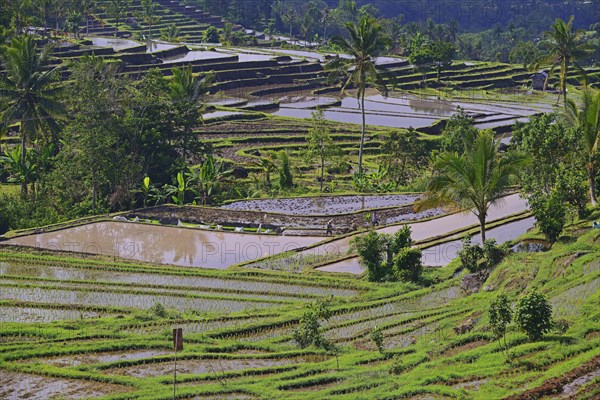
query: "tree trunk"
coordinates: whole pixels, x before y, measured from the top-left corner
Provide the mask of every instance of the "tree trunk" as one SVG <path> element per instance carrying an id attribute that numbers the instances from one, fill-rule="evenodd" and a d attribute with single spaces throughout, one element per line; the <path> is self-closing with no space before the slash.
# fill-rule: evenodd
<path id="1" fill-rule="evenodd" d="M 94 214 L 96 211 L 96 195 L 97 189 L 96 191 L 97 174 L 95 169 L 91 172 L 93 172 L 93 178 L 92 197 L 92 207 Z"/>
<path id="2" fill-rule="evenodd" d="M 26 132 L 21 127 L 21 167 L 23 175 L 23 180 L 21 184 L 21 196 L 25 199 L 27 196 L 28 191 L 27 182 L 27 176 L 25 172 L 26 170 Z"/>
<path id="3" fill-rule="evenodd" d="M 321 158 L 321 170 L 320 187 L 320 191 L 322 194 L 323 190 L 324 176 L 325 160 L 323 156 Z"/>
<path id="4" fill-rule="evenodd" d="M 482 240 L 482 244 L 485 243 L 486 237 L 485 222 L 486 218 L 485 214 L 481 213 L 478 217 L 480 223 L 481 235 Z"/>
<path id="5" fill-rule="evenodd" d="M 366 132 L 366 122 L 365 107 L 364 105 L 365 101 L 365 97 L 364 86 L 361 90 L 361 106 L 362 124 L 362 128 L 360 145 L 359 150 L 359 174 L 362 175 L 363 171 L 362 163 L 363 159 L 363 153 L 364 143 Z"/>
<path id="6" fill-rule="evenodd" d="M 589 166 L 588 169 L 588 175 L 590 190 L 590 197 L 592 206 L 595 207 L 597 206 L 596 185 L 595 178 L 596 180 L 596 175 L 594 166 Z"/>

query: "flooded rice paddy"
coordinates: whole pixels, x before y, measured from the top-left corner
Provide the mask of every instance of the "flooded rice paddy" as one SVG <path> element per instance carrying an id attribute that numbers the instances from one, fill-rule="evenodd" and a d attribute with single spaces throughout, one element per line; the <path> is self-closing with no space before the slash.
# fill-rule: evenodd
<path id="1" fill-rule="evenodd" d="M 0 276 L 16 276 L 67 281 L 84 281 L 100 283 L 126 283 L 150 286 L 163 286 L 212 290 L 222 289 L 226 290 L 234 288 L 239 291 L 263 293 L 267 292 L 276 294 L 280 293 L 292 296 L 310 295 L 335 296 L 351 297 L 359 294 L 357 290 L 326 287 L 297 285 L 256 280 L 225 279 L 197 276 L 133 272 L 110 271 L 99 269 L 82 269 L 30 264 L 12 264 L 8 262 L 0 262 Z"/>
<path id="2" fill-rule="evenodd" d="M 236 371 L 240 370 L 297 364 L 303 364 L 309 362 L 327 361 L 328 357 L 318 356 L 305 356 L 307 357 L 285 358 L 272 359 L 264 358 L 232 359 L 197 359 L 179 360 L 177 363 L 177 372 L 183 374 L 205 374 L 214 372 L 225 373 L 229 371 Z M 173 373 L 173 363 L 171 359 L 162 362 L 108 370 L 103 371 L 108 374 L 123 375 L 140 378 L 155 376 L 169 375 Z"/>
<path id="3" fill-rule="evenodd" d="M 188 295 L 179 295 L 167 292 L 162 293 L 155 293 L 151 292 L 143 294 L 115 292 L 110 292 L 103 288 L 82 288 L 58 289 L 34 287 L 4 287 L 0 293 L 0 300 L 15 300 L 29 302 L 82 306 L 121 307 L 125 308 L 148 309 L 160 302 L 166 308 L 189 312 L 193 310 L 207 312 L 215 312 L 228 313 L 258 308 L 267 308 L 277 306 L 275 302 L 247 301 L 230 299 L 195 297 Z"/>
<path id="4" fill-rule="evenodd" d="M 33 400 L 64 399 L 87 399 L 128 392 L 133 388 L 124 386 L 99 382 L 79 380 L 74 380 L 44 376 L 40 376 L 23 373 L 2 370 L 0 374 L 0 398 L 7 400 L 20 400 L 24 399 Z"/>
<path id="5" fill-rule="evenodd" d="M 292 198 L 249 200 L 238 201 L 221 207 L 227 209 L 247 211 L 258 211 L 296 215 L 325 215 L 349 213 L 362 210 L 391 207 L 398 207 L 414 203 L 422 196 L 416 194 L 412 195 L 364 195 L 342 196 L 331 196 Z"/>
<path id="6" fill-rule="evenodd" d="M 93 46 L 102 47 L 107 47 L 112 48 L 116 51 L 122 51 L 127 49 L 139 47 L 142 43 L 128 39 L 119 38 L 97 37 L 91 37 L 87 39 L 89 39 L 92 43 Z"/>
<path id="7" fill-rule="evenodd" d="M 513 125 L 517 122 L 526 122 L 531 116 L 544 112 L 550 112 L 554 111 L 553 107 L 543 104 L 523 104 L 508 102 L 489 102 L 485 103 L 462 101 L 452 101 L 433 97 L 409 95 L 396 96 L 396 92 L 387 97 L 378 94 L 367 96 L 365 102 L 366 124 L 371 125 L 398 128 L 422 128 L 430 126 L 439 120 L 449 118 L 460 107 L 474 118 L 475 126 L 481 129 L 489 129 Z M 280 109 L 273 113 L 276 115 L 297 118 L 310 118 L 314 109 L 318 107 L 324 108 L 325 118 L 332 121 L 357 124 L 363 123 L 359 101 L 353 96 L 344 96 L 340 99 L 328 96 L 297 97 L 295 102 L 293 97 L 287 96 L 280 99 Z"/>
<path id="8" fill-rule="evenodd" d="M 29 306 L 0 306 L 0 322 L 27 323 L 47 323 L 57 321 L 70 321 L 98 318 L 109 314 L 100 313 L 93 311 L 66 309 L 50 308 L 40 308 Z"/>
<path id="9" fill-rule="evenodd" d="M 444 266 L 449 264 L 458 254 L 462 247 L 462 240 L 455 240 L 438 245 L 423 249 L 423 264 L 429 266 Z M 524 219 L 506 224 L 490 229 L 486 231 L 486 238 L 495 240 L 499 244 L 514 240 L 525 233 L 530 229 L 534 227 L 536 221 L 534 217 Z M 472 243 L 481 245 L 481 238 L 479 234 L 472 236 Z"/>
<path id="10" fill-rule="evenodd" d="M 171 264 L 183 266 L 223 269 L 231 265 L 253 260 L 267 255 L 271 255 L 307 246 L 316 243 L 323 239 L 318 237 L 296 237 L 244 234 L 161 226 L 145 224 L 108 221 L 84 225 L 57 231 L 25 236 L 9 240 L 8 244 L 27 246 L 54 250 L 78 252 L 164 264 Z"/>
<path id="11" fill-rule="evenodd" d="M 414 241 L 421 241 L 439 236 L 446 235 L 456 230 L 478 225 L 477 218 L 471 213 L 456 213 L 421 222 L 417 222 L 409 224 L 412 232 L 412 237 Z M 505 218 L 511 215 L 517 214 L 527 210 L 527 205 L 526 200 L 522 199 L 518 194 L 506 196 L 502 202 L 490 208 L 488 215 L 488 221 Z M 349 250 L 351 237 L 347 237 L 335 241 L 304 250 L 300 253 L 310 255 L 324 255 L 332 253 L 346 254 Z M 365 270 L 359 263 L 358 258 L 354 257 L 316 269 L 325 272 L 345 272 L 355 274 L 361 274 Z M 382 228 L 377 231 L 384 233 L 394 233 L 404 225 L 397 225 Z M 521 235 L 524 231 L 520 233 L 515 229 L 515 238 Z M 512 231 L 509 227 L 508 232 Z M 451 260 L 448 260 L 445 265 Z"/>

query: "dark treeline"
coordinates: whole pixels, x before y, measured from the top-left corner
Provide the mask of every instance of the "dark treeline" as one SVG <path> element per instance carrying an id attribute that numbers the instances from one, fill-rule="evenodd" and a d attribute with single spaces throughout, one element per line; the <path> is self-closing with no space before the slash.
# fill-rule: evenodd
<path id="1" fill-rule="evenodd" d="M 536 32 L 541 32 L 557 18 L 565 18 L 569 15 L 575 15 L 577 22 L 575 28 L 587 28 L 591 25 L 600 21 L 600 1 L 596 0 L 368 0 L 357 0 L 358 5 L 370 4 L 380 10 L 382 16 L 401 16 L 404 22 L 424 22 L 429 18 L 437 23 L 446 24 L 456 20 L 462 29 L 468 31 L 479 31 L 511 24 Z M 335 0 L 330 0 L 329 3 L 335 3 Z"/>

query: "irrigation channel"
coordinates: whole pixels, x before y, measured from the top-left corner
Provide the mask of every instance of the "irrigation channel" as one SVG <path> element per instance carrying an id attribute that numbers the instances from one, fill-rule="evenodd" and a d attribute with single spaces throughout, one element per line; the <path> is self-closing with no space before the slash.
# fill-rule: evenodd
<path id="1" fill-rule="evenodd" d="M 319 236 L 289 236 L 270 234 L 242 233 L 141 223 L 114 221 L 103 221 L 54 231 L 23 236 L 8 240 L 6 244 L 101 255 L 155 263 L 194 267 L 224 269 L 236 264 L 245 263 L 286 252 L 298 250 L 300 255 L 317 257 L 330 256 L 342 256 L 348 252 L 351 236 L 325 241 Z M 410 224 L 413 240 L 420 242 L 450 234 L 455 231 L 477 226 L 477 219 L 472 213 L 455 213 Z M 526 202 L 516 193 L 505 198 L 501 203 L 490 208 L 487 221 L 498 220 L 527 211 Z M 490 236 L 501 241 L 516 238 L 534 222 L 530 219 L 491 230 Z M 322 199 L 318 202 L 307 199 L 293 201 L 302 203 L 306 213 L 318 212 L 323 205 L 344 204 L 344 208 L 355 210 L 361 202 L 355 203 L 346 199 Z M 227 209 L 248 207 L 261 210 L 287 211 L 283 200 L 261 200 L 245 205 L 241 202 L 234 203 Z M 358 274 L 363 272 L 355 257 L 318 269 L 325 272 L 349 272 Z M 396 199 L 374 196 L 361 199 L 372 206 L 395 204 L 408 201 L 411 197 L 407 196 Z M 456 241 L 434 250 L 440 253 L 453 247 L 453 252 L 432 265 L 445 265 L 456 253 Z M 390 225 L 377 230 L 383 233 L 394 233 L 403 225 Z"/>

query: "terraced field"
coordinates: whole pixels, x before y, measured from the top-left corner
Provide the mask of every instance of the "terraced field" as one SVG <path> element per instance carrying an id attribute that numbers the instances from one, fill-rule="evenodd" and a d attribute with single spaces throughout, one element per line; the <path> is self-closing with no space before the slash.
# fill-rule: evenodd
<path id="1" fill-rule="evenodd" d="M 372 284 L 351 276 L 315 272 L 298 274 L 242 268 L 215 270 L 126 262 L 37 251 L 16 251 L 5 247 L 0 256 L 0 398 L 32 398 L 173 399 L 175 362 L 177 366 L 176 398 L 229 399 L 388 399 L 461 398 L 465 399 L 536 398 L 596 398 L 600 392 L 597 378 L 600 365 L 600 286 L 600 231 L 588 229 L 589 220 L 568 229 L 566 238 L 546 253 L 513 253 L 495 270 L 485 284 L 493 290 L 467 295 L 459 286 L 464 273 L 457 262 L 424 271 L 428 284 Z M 550 298 L 556 316 L 567 323 L 566 333 L 554 332 L 541 341 L 529 343 L 523 334 L 511 328 L 509 335 L 511 362 L 506 362 L 489 330 L 486 309 L 499 291 L 514 296 L 535 287 Z M 328 302 L 333 316 L 323 324 L 324 336 L 336 344 L 336 350 L 300 349 L 292 337 L 306 302 L 318 300 Z M 184 349 L 175 355 L 172 350 L 171 328 L 183 328 Z M 383 333 L 385 353 L 379 354 L 369 336 L 375 326 Z M 469 319 L 474 323 L 471 331 L 457 333 L 454 328 Z"/>

